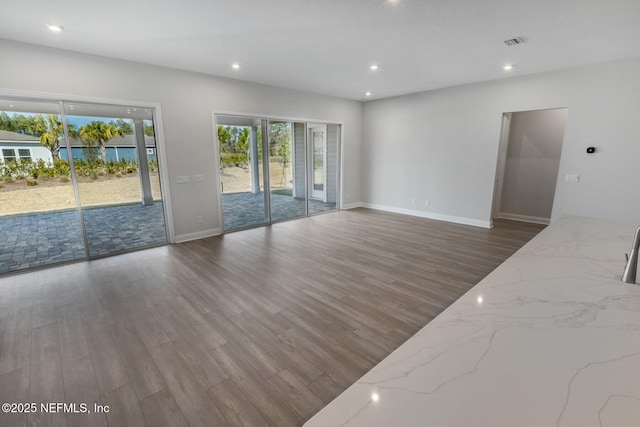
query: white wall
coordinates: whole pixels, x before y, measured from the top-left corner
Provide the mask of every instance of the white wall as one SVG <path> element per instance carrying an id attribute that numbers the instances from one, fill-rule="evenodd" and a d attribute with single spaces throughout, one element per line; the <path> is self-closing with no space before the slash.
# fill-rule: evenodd
<path id="1" fill-rule="evenodd" d="M 307 119 L 311 121 L 343 123 L 343 182 L 344 188 L 343 195 L 345 206 L 361 201 L 360 176 L 361 106 L 359 102 L 255 84 L 136 63 L 0 40 L 0 57 L 4 66 L 0 67 L 0 90 L 32 91 L 157 103 L 161 104 L 168 159 L 175 231 L 178 239 L 201 236 L 221 231 L 215 190 L 218 178 L 214 165 L 214 139 L 212 112 L 238 112 L 272 116 Z M 205 175 L 205 183 L 175 184 L 175 176 L 201 174 Z M 202 216 L 203 224 L 196 224 L 196 216 Z"/>
<path id="2" fill-rule="evenodd" d="M 568 110 L 564 108 L 511 113 L 511 123 L 508 141 L 508 147 L 504 175 L 500 209 L 501 217 L 516 219 L 526 219 L 542 221 L 549 220 L 551 216 Z"/>
<path id="3" fill-rule="evenodd" d="M 396 211 L 488 226 L 490 219 L 502 114 L 508 112 L 568 107 L 568 118 L 551 221 L 564 214 L 635 220 L 640 220 L 640 198 L 638 188 L 640 181 L 640 132 L 637 125 L 640 111 L 640 59 L 622 61 L 415 94 L 365 103 L 363 110 L 363 198 L 366 204 Z M 580 182 L 567 184 L 564 180 L 565 174 L 580 174 Z M 585 154 L 585 148 L 593 145 L 599 149 L 595 155 Z"/>

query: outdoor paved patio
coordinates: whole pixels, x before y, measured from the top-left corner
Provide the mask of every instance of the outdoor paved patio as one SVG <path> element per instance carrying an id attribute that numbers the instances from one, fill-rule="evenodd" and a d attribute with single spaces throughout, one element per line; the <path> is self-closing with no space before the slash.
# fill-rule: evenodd
<path id="1" fill-rule="evenodd" d="M 0 218 L 0 274 L 55 263 L 87 258 L 76 210 L 45 213 Z M 85 209 L 83 212 L 91 257 L 131 249 L 161 244 L 167 242 L 162 202 L 157 202 L 150 206 L 144 206 L 140 204 Z"/>
<path id="2" fill-rule="evenodd" d="M 248 193 L 242 193 L 224 194 L 222 202 L 223 204 L 223 213 L 224 231 L 229 231 L 264 224 L 268 222 L 268 217 L 265 216 L 264 201 L 264 193 L 255 194 L 246 192 Z M 272 194 L 271 199 L 272 219 L 275 221 L 305 216 L 305 200 L 301 199 L 297 199 L 291 196 Z M 309 200 L 309 214 L 319 213 L 336 209 L 336 203 L 325 203 L 314 200 Z"/>
<path id="3" fill-rule="evenodd" d="M 146 206 L 139 204 L 85 209 L 83 212 L 90 254 L 93 257 L 121 251 L 167 243 L 167 236 L 162 202 L 157 201 L 152 205 Z"/>
<path id="4" fill-rule="evenodd" d="M 76 209 L 62 212 L 40 213 L 0 218 L 0 274 L 32 268 L 54 263 L 85 259 L 86 255 Z M 166 243 L 167 239 L 162 201 L 149 206 L 138 204 L 91 208 L 84 209 L 83 213 L 91 258 L 116 252 Z M 267 219 L 264 215 L 264 194 L 237 193 L 223 195 L 224 230 L 228 231 L 266 223 Z M 272 194 L 271 198 L 273 221 L 305 216 L 305 201 L 288 196 Z M 309 213 L 313 214 L 336 209 L 336 204 L 309 200 Z"/>

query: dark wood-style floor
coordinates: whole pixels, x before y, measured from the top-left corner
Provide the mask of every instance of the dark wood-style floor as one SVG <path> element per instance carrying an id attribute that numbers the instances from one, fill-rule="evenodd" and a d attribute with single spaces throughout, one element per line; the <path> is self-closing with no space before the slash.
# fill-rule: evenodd
<path id="1" fill-rule="evenodd" d="M 221 426 L 299 426 L 401 344 L 541 230 L 542 226 L 502 221 L 489 230 L 367 210 L 338 212 L 196 241 L 50 269 L 0 279 L 0 402 L 71 403 L 86 403 L 92 414 L 44 413 L 0 414 L 0 425 Z M 109 413 L 94 413 L 94 404 L 109 405 Z"/>

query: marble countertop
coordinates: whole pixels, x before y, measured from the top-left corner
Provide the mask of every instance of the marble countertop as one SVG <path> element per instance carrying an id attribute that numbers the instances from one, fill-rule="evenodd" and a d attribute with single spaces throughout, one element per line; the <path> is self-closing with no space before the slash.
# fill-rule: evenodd
<path id="1" fill-rule="evenodd" d="M 640 286 L 623 283 L 619 280 L 624 267 L 624 254 L 629 252 L 637 223 L 571 217 L 561 219 L 551 225 L 306 423 L 305 427 L 350 426 L 492 426 L 537 426 L 640 426 Z"/>

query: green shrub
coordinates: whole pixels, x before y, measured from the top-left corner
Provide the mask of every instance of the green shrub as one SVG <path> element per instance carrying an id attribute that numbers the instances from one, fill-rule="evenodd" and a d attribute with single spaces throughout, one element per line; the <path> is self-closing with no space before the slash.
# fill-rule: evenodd
<path id="1" fill-rule="evenodd" d="M 115 175 L 116 178 L 122 178 L 122 176 L 123 176 L 121 172 L 116 172 Z"/>
<path id="2" fill-rule="evenodd" d="M 28 186 L 34 186 L 38 184 L 37 180 L 31 177 L 27 177 L 25 181 L 25 184 Z"/>
<path id="3" fill-rule="evenodd" d="M 68 161 L 63 159 L 55 159 L 53 163 L 53 176 L 61 177 L 63 176 L 67 176 L 67 178 L 70 174 L 70 166 Z"/>
<path id="4" fill-rule="evenodd" d="M 5 162 L 0 162 L 0 179 L 6 182 L 10 182 L 28 177 L 35 179 L 39 179 L 60 178 L 62 182 L 68 182 L 71 175 L 71 166 L 68 160 L 60 159 L 55 159 L 52 163 L 48 163 L 43 160 L 32 162 L 24 160 L 19 163 L 15 161 Z M 111 160 L 104 165 L 99 158 L 91 160 L 81 159 L 74 160 L 74 165 L 75 171 L 78 177 L 89 177 L 96 180 L 99 176 L 112 175 L 118 175 L 121 177 L 125 174 L 138 173 L 138 163 L 134 160 L 121 159 L 118 161 Z M 149 171 L 157 171 L 157 161 L 149 161 Z"/>
<path id="5" fill-rule="evenodd" d="M 244 153 L 223 153 L 221 156 L 222 165 L 228 167 L 233 166 L 246 166 L 249 162 L 249 158 L 248 154 Z"/>
<path id="6" fill-rule="evenodd" d="M 106 165 L 106 173 L 111 174 L 115 174 L 120 171 L 121 165 L 119 162 L 115 162 L 114 160 L 109 160 Z"/>
<path id="7" fill-rule="evenodd" d="M 126 173 L 136 173 L 138 170 L 138 166 L 136 162 L 130 162 L 129 164 L 128 162 L 126 169 Z"/>
<path id="8" fill-rule="evenodd" d="M 41 159 L 36 162 L 32 162 L 25 165 L 29 170 L 29 175 L 35 179 L 40 178 L 38 177 L 49 178 L 55 176 L 55 170 L 50 163 L 45 163 L 45 161 Z"/>
<path id="9" fill-rule="evenodd" d="M 19 179 L 29 175 L 30 167 L 30 163 L 26 162 L 18 163 L 14 160 L 4 163 L 2 168 L 4 176 L 7 176 Z"/>
<path id="10" fill-rule="evenodd" d="M 96 175 L 96 178 L 91 179 L 96 179 L 99 171 L 103 169 L 103 165 L 100 160 L 88 161 L 81 159 L 78 160 L 74 160 L 74 165 L 76 172 L 77 176 L 87 176 L 91 178 L 92 173 Z"/>
<path id="11" fill-rule="evenodd" d="M 81 159 L 79 160 L 74 160 L 74 165 L 75 171 L 77 176 L 88 176 L 89 174 L 89 166 L 85 160 Z"/>

